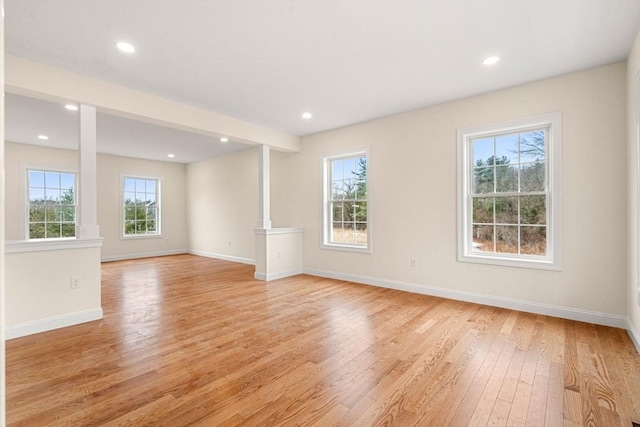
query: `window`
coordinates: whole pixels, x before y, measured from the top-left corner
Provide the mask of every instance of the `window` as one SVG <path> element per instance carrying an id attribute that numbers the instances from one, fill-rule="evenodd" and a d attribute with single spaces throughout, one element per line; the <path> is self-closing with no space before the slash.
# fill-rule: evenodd
<path id="1" fill-rule="evenodd" d="M 500 124 L 458 130 L 459 158 L 459 260 L 513 266 L 552 269 L 560 270 L 561 184 L 561 117 L 559 112 Z"/>
<path id="2" fill-rule="evenodd" d="M 123 177 L 123 237 L 160 236 L 160 180 L 156 178 Z"/>
<path id="3" fill-rule="evenodd" d="M 327 248 L 334 248 L 370 252 L 371 245 L 369 215 L 368 188 L 369 178 L 367 164 L 368 157 L 367 152 L 360 152 L 341 156 L 324 158 L 324 209 L 323 246 Z"/>
<path id="4" fill-rule="evenodd" d="M 47 170 L 27 169 L 28 204 L 27 208 L 28 216 L 27 221 L 28 239 L 75 238 L 76 205 L 76 174 L 72 172 L 66 172 Z"/>

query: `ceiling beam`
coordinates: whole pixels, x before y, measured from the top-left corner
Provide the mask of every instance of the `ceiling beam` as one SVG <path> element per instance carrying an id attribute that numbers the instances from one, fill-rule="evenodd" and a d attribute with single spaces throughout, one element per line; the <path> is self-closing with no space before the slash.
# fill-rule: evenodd
<path id="1" fill-rule="evenodd" d="M 172 128 L 213 136 L 218 138 L 224 136 L 234 141 L 253 145 L 264 144 L 274 149 L 289 152 L 300 152 L 300 137 L 253 123 L 211 111 L 195 107 L 93 78 L 10 55 L 5 55 L 5 90 L 11 93 L 64 103 L 74 102 L 94 105 L 101 112 Z"/>

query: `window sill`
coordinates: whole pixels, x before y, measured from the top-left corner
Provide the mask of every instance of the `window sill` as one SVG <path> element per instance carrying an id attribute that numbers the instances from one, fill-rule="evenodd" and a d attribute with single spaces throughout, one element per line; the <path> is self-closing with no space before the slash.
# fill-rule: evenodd
<path id="1" fill-rule="evenodd" d="M 122 236 L 121 235 L 120 240 L 124 241 L 127 240 L 133 240 L 154 239 L 160 239 L 164 237 L 162 234 L 158 234 L 154 235 L 140 235 Z"/>
<path id="2" fill-rule="evenodd" d="M 458 261 L 462 262 L 482 264 L 504 267 L 510 267 L 534 269 L 557 271 L 561 271 L 562 269 L 559 261 L 553 261 L 545 259 L 523 258 L 516 258 L 497 255 L 463 254 L 458 256 Z"/>
<path id="3" fill-rule="evenodd" d="M 72 249 L 88 248 L 97 247 L 101 247 L 103 242 L 103 238 L 91 239 L 61 238 L 59 239 L 18 240 L 7 240 L 5 243 L 5 252 L 8 254 L 14 253 L 35 252 Z"/>
<path id="4" fill-rule="evenodd" d="M 303 228 L 299 227 L 282 227 L 280 228 L 269 228 L 271 229 L 255 228 L 254 230 L 254 234 L 267 235 L 286 234 L 303 233 Z"/>
<path id="5" fill-rule="evenodd" d="M 371 254 L 372 250 L 370 246 L 368 247 L 354 246 L 334 244 L 325 244 L 321 244 L 321 248 L 329 250 L 340 251 L 360 253 L 366 253 Z"/>

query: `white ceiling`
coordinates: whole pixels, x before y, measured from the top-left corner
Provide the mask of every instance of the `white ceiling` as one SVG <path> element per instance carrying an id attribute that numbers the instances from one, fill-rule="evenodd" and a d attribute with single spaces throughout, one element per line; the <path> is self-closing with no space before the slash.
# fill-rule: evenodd
<path id="1" fill-rule="evenodd" d="M 97 117 L 97 152 L 153 160 L 188 163 L 222 155 L 248 148 L 246 145 L 232 141 L 223 144 L 218 138 L 145 123 L 98 112 Z M 78 112 L 68 111 L 62 104 L 10 94 L 5 94 L 5 137 L 7 141 L 76 150 L 78 148 L 79 122 Z M 40 134 L 48 136 L 46 141 L 37 139 Z M 168 154 L 176 156 L 169 159 Z"/>
<path id="2" fill-rule="evenodd" d="M 640 25 L 640 0 L 385 1 L 164 1 L 142 0 L 131 1 L 63 0 L 51 1 L 5 0 L 6 53 L 66 69 L 298 135 L 304 135 L 596 66 L 621 61 L 627 57 Z M 115 41 L 129 40 L 138 50 L 129 56 L 114 49 Z M 493 67 L 482 66 L 481 59 L 498 54 L 502 60 Z M 302 111 L 313 112 L 312 120 L 300 118 Z"/>

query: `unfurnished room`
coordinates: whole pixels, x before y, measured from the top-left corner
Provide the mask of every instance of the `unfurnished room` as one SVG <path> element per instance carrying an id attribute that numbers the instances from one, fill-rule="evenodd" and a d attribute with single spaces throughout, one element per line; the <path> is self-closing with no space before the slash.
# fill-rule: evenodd
<path id="1" fill-rule="evenodd" d="M 3 0 L 0 79 L 5 90 L 0 116 L 0 427 L 79 426 L 638 426 L 640 422 L 640 0 L 227 1 L 205 0 Z"/>

